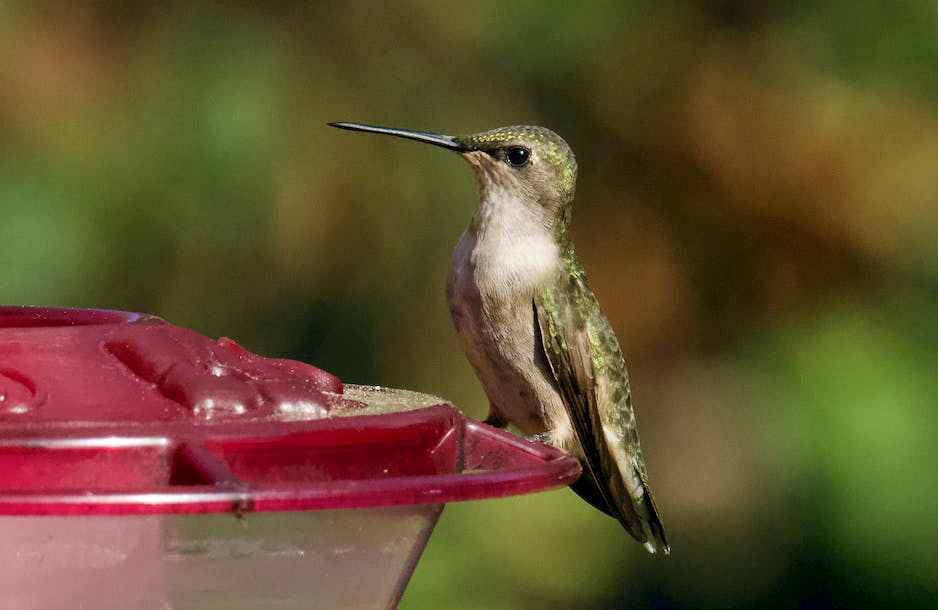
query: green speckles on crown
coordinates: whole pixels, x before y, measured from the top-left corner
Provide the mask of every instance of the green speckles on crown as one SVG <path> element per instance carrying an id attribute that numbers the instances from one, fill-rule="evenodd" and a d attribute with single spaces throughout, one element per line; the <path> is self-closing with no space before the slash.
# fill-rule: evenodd
<path id="1" fill-rule="evenodd" d="M 564 140 L 551 130 L 537 126 L 507 126 L 484 132 L 457 137 L 457 139 L 470 145 L 486 150 L 511 145 L 522 145 L 536 150 L 546 158 L 558 165 L 565 166 L 571 165 L 575 174 L 576 161 L 573 152 Z"/>
<path id="2" fill-rule="evenodd" d="M 571 160 L 575 165 L 575 159 L 572 151 L 564 140 L 551 130 L 537 126 L 507 126 L 475 134 L 460 136 L 459 140 L 483 150 L 511 144 L 525 145 L 537 149 L 548 157 L 560 161 Z"/>

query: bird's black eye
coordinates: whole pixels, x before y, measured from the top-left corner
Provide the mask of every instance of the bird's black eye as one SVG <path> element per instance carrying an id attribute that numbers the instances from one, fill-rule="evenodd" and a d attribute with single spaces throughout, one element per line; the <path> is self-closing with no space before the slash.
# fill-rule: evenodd
<path id="1" fill-rule="evenodd" d="M 527 148 L 516 146 L 508 149 L 506 153 L 506 158 L 509 164 L 515 167 L 520 167 L 524 165 L 528 162 L 530 156 L 530 152 Z"/>

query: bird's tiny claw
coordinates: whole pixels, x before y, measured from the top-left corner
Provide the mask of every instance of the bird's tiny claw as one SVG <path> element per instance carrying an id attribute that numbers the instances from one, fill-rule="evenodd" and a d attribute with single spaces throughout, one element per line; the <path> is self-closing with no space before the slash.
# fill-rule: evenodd
<path id="1" fill-rule="evenodd" d="M 491 426 L 502 429 L 507 427 L 508 423 L 498 416 L 495 410 L 490 410 L 488 417 L 482 422 Z"/>
<path id="2" fill-rule="evenodd" d="M 536 434 L 525 437 L 528 441 L 534 442 L 538 442 L 546 444 L 549 444 L 549 432 L 544 432 Z"/>

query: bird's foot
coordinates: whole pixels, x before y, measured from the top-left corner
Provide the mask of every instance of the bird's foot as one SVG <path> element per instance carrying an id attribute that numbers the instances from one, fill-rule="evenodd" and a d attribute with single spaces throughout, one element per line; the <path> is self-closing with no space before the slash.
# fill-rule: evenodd
<path id="1" fill-rule="evenodd" d="M 485 424 L 498 428 L 502 429 L 507 427 L 508 423 L 499 417 L 494 410 L 490 410 L 488 417 L 484 421 Z"/>
<path id="2" fill-rule="evenodd" d="M 538 442 L 546 444 L 549 444 L 550 436 L 548 432 L 544 432 L 536 434 L 525 437 L 526 440 L 533 442 Z"/>

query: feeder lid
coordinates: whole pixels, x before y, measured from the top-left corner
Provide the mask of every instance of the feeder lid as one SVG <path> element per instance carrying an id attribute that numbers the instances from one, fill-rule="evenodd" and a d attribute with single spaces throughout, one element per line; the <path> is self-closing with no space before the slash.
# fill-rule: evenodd
<path id="1" fill-rule="evenodd" d="M 463 417 L 453 406 L 436 397 L 400 390 L 344 385 L 334 376 L 306 363 L 257 356 L 226 337 L 215 341 L 152 316 L 117 311 L 13 307 L 0 307 L 0 514 L 148 514 L 300 510 L 439 503 L 528 493 L 571 484 L 581 472 L 577 459 L 550 447 L 530 442 Z"/>

